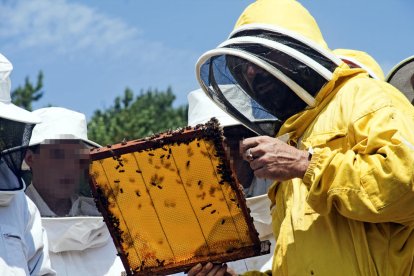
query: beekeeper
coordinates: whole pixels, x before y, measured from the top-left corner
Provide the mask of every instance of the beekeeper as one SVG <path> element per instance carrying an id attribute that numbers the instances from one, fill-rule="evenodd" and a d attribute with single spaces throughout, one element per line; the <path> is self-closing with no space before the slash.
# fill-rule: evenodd
<path id="1" fill-rule="evenodd" d="M 30 146 L 25 158 L 25 163 L 30 167 L 32 174 L 32 182 L 25 192 L 35 203 L 38 207 L 42 216 L 42 223 L 48 234 L 50 255 L 52 266 L 59 275 L 120 275 L 124 269 L 115 248 L 107 228 L 91 196 L 88 181 L 89 149 L 100 146 L 87 138 L 87 128 L 85 115 L 71 110 L 59 107 L 46 107 L 31 112 L 42 119 L 42 123 L 35 126 L 30 142 Z"/>
<path id="2" fill-rule="evenodd" d="M 414 108 L 402 93 L 384 81 L 373 79 L 362 68 L 351 68 L 335 56 L 328 48 L 313 17 L 299 2 L 291 0 L 258 0 L 247 7 L 241 15 L 228 39 L 213 50 L 207 52 L 201 56 L 196 66 L 198 79 L 203 89 L 217 104 L 237 118 L 241 118 L 249 128 L 260 131 L 245 114 L 249 107 L 260 109 L 260 113 L 269 113 L 284 122 L 276 135 L 288 141 L 265 135 L 244 139 L 240 148 L 257 177 L 275 180 L 268 192 L 272 205 L 272 222 L 276 243 L 273 260 L 272 275 L 414 275 L 414 131 Z M 222 274 L 227 267 L 209 264 L 192 267 L 188 275 Z M 234 99 L 236 88 L 240 96 L 248 99 L 242 107 Z M 235 87 L 229 96 L 226 89 L 230 84 Z"/>
<path id="3" fill-rule="evenodd" d="M 11 103 L 10 91 L 11 87 L 10 74 L 13 68 L 9 60 L 0 53 L 0 178 L 0 275 L 56 275 L 50 265 L 50 260 L 48 255 L 46 234 L 41 225 L 40 213 L 31 200 L 24 195 L 25 184 L 21 177 L 21 166 L 24 154 L 27 148 L 34 125 L 40 122 L 40 118 L 23 109 L 18 107 Z"/>
<path id="4" fill-rule="evenodd" d="M 239 181 L 243 186 L 245 195 L 247 198 L 246 203 L 251 212 L 251 215 L 254 219 L 254 224 L 261 240 L 269 240 L 271 243 L 271 249 L 273 249 L 275 244 L 271 226 L 270 205 L 271 203 L 267 196 L 267 190 L 273 181 L 269 179 L 261 179 L 254 177 L 253 172 L 250 168 L 248 163 L 239 156 L 239 144 L 242 139 L 250 136 L 255 135 L 238 121 L 230 116 L 222 110 L 212 101 L 206 95 L 201 89 L 197 89 L 188 94 L 188 125 L 193 126 L 205 123 L 213 117 L 217 118 L 224 131 L 224 135 L 228 146 L 236 145 L 236 150 L 229 149 L 231 152 L 231 160 L 236 170 L 237 177 Z M 260 270 L 265 271 L 271 269 L 271 264 L 272 254 L 265 255 L 246 259 L 234 262 L 228 264 L 235 272 L 240 273 L 247 270 Z"/>

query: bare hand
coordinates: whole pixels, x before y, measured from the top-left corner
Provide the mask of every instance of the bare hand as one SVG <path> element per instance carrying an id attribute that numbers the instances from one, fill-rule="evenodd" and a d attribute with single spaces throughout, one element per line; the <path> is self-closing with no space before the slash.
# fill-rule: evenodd
<path id="1" fill-rule="evenodd" d="M 303 178 L 304 175 L 309 165 L 309 153 L 306 151 L 300 150 L 285 143 L 278 139 L 267 136 L 259 136 L 257 137 L 247 138 L 242 141 L 240 145 L 241 154 L 243 152 L 244 159 L 250 162 L 250 166 L 254 172 L 255 176 L 259 178 L 263 178 L 281 181 L 297 178 Z"/>
<path id="2" fill-rule="evenodd" d="M 203 266 L 201 264 L 195 265 L 197 266 L 192 267 L 188 273 L 188 275 L 193 276 L 236 276 L 237 274 L 232 270 L 228 268 L 226 264 L 216 264 L 214 265 L 210 262 Z"/>

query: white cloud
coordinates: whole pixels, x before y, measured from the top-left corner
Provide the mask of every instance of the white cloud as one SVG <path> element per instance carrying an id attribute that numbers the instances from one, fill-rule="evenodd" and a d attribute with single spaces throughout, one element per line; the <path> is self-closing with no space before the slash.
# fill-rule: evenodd
<path id="1" fill-rule="evenodd" d="M 112 18 L 108 15 L 99 12 L 88 6 L 69 2 L 65 0 L 22 0 L 10 2 L 6 1 L 0 5 L 0 39 L 3 48 L 11 48 L 17 51 L 23 51 L 29 49 L 40 49 L 52 54 L 70 56 L 87 53 L 89 58 L 115 57 L 124 58 L 135 52 L 134 56 L 142 61 L 148 61 L 161 54 L 165 55 L 168 49 L 160 43 L 151 41 L 146 41 L 142 36 L 141 30 L 134 26 L 129 25 L 121 19 Z M 137 51 L 145 53 L 145 55 L 136 55 Z"/>

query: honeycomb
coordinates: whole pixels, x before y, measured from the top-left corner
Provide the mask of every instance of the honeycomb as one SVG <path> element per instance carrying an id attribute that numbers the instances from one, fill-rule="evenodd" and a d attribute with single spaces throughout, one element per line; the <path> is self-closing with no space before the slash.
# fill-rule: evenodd
<path id="1" fill-rule="evenodd" d="M 245 202 L 243 193 L 225 157 L 222 131 L 215 119 L 204 125 L 162 133 L 148 138 L 120 143 L 91 151 L 90 184 L 98 207 L 103 215 L 128 275 L 168 274 L 183 271 L 198 263 L 213 262 L 224 262 L 269 253 L 268 245 L 260 242 Z"/>

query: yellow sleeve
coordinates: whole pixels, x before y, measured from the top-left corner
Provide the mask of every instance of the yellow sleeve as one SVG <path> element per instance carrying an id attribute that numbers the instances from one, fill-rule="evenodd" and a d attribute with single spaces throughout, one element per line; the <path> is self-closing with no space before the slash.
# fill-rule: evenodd
<path id="1" fill-rule="evenodd" d="M 414 182 L 413 178 L 414 172 L 414 119 L 412 114 L 408 116 L 395 107 L 389 105 L 383 107 L 356 120 L 349 127 L 348 140 L 349 150 L 332 150 L 327 147 L 315 148 L 312 160 L 303 180 L 309 189 L 308 204 L 317 212 L 323 215 L 330 212 L 332 208 L 336 208 L 343 216 L 362 221 L 373 222 L 393 222 L 405 224 L 414 224 Z"/>

